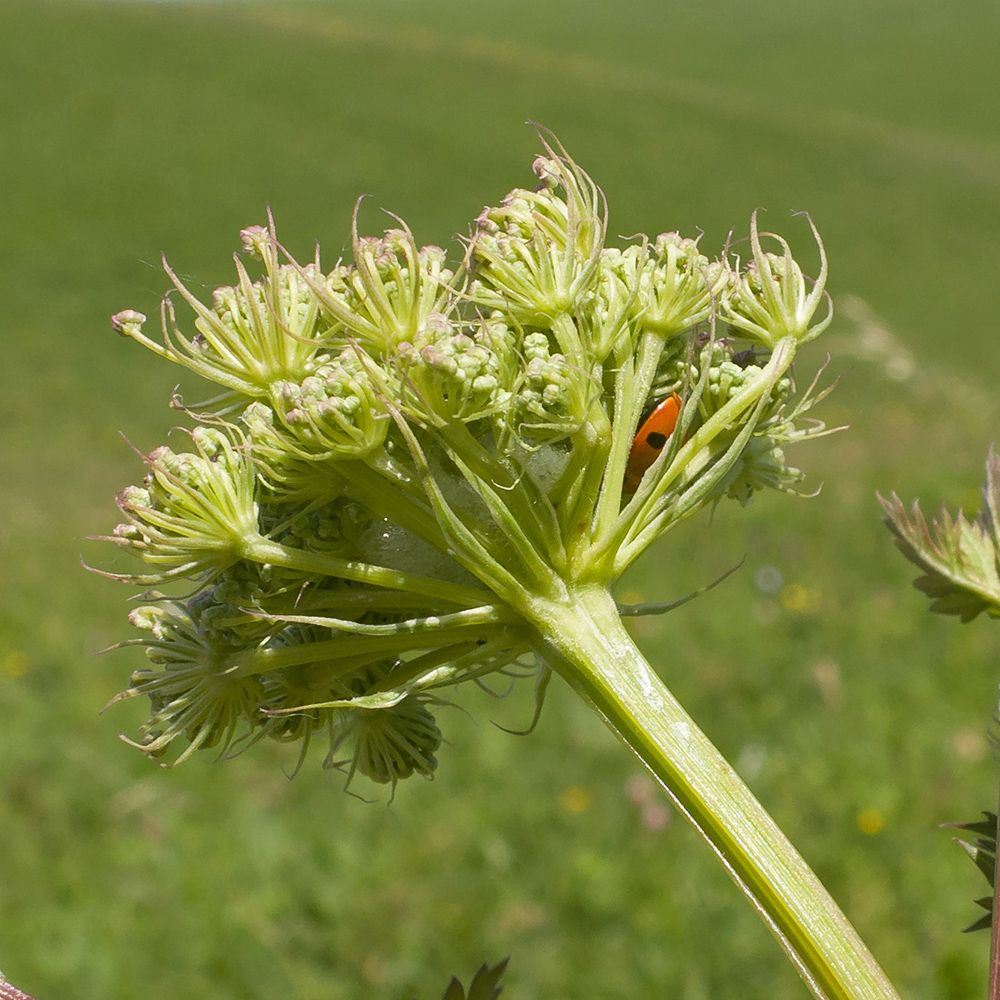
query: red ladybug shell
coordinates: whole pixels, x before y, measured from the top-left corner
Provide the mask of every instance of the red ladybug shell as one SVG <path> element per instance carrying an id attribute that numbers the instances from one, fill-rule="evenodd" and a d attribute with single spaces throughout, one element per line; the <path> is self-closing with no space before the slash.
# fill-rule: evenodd
<path id="1" fill-rule="evenodd" d="M 624 478 L 623 488 L 625 493 L 634 493 L 638 488 L 644 474 L 662 451 L 677 425 L 682 403 L 678 395 L 673 393 L 658 404 L 655 409 L 641 426 L 632 443 Z"/>

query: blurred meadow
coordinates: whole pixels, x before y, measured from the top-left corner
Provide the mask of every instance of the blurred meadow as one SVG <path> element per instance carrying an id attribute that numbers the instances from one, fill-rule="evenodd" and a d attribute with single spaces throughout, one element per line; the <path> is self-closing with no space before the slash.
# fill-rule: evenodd
<path id="1" fill-rule="evenodd" d="M 291 782 L 294 752 L 264 745 L 229 763 L 202 754 L 171 772 L 118 741 L 145 717 L 138 703 L 98 712 L 143 661 L 139 651 L 94 652 L 128 635 L 126 588 L 80 568 L 115 563 L 107 547 L 86 539 L 115 525 L 114 492 L 144 475 L 135 453 L 160 445 L 179 416 L 166 405 L 179 371 L 110 332 L 109 314 L 130 306 L 155 317 L 167 282 L 158 263 L 162 251 L 195 291 L 231 282 L 239 230 L 273 211 L 281 240 L 302 259 L 319 239 L 327 266 L 349 251 L 350 213 L 362 193 L 361 231 L 380 232 L 398 212 L 422 241 L 452 246 L 485 204 L 533 181 L 529 166 L 540 145 L 527 120 L 548 125 L 608 194 L 612 236 L 680 229 L 713 256 L 758 206 L 816 272 L 807 225 L 790 213 L 808 209 L 826 240 L 837 319 L 800 358 L 800 382 L 832 355 L 826 378 L 843 378 L 818 415 L 850 429 L 793 453 L 820 495 L 808 500 L 771 495 L 684 525 L 620 587 L 625 599 L 672 600 L 747 561 L 722 587 L 671 615 L 633 623 L 646 654 L 825 881 L 907 999 L 962 1000 L 984 993 L 988 936 L 963 936 L 986 885 L 938 825 L 995 807 L 996 763 L 989 741 L 1000 631 L 929 616 L 882 524 L 874 490 L 976 510 L 985 454 L 999 427 L 996 283 L 1000 267 L 1000 114 L 994 65 L 1000 10 L 993 0 L 705 0 L 492 0 L 143 3 L 1 0 L 0 34 L 0 966 L 13 982 L 44 1000 L 206 999 L 437 1000 L 449 977 L 511 954 L 505 998 L 558 1000 L 802 998 L 807 993 L 765 929 L 694 833 L 668 812 L 605 727 L 558 682 L 532 736 L 507 735 L 531 720 L 530 691 L 496 702 L 474 689 L 440 719 L 447 741 L 435 780 L 401 783 L 392 806 L 351 798 L 315 754 Z"/>

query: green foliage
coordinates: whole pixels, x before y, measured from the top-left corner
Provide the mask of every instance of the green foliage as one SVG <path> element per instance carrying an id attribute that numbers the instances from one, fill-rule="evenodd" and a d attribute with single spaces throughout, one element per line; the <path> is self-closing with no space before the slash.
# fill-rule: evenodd
<path id="1" fill-rule="evenodd" d="M 467 994 L 456 977 L 452 978 L 441 1000 L 494 1000 L 501 995 L 502 989 L 499 984 L 508 963 L 508 959 L 504 959 L 491 968 L 486 962 L 478 969 L 471 982 Z"/>
<path id="2" fill-rule="evenodd" d="M 991 617 L 1000 617 L 1000 459 L 991 447 L 986 464 L 986 476 L 982 491 L 982 509 L 974 521 L 967 520 L 961 512 L 954 518 L 943 508 L 938 518 L 928 525 L 917 503 L 913 504 L 910 518 L 896 494 L 889 500 L 879 498 L 887 515 L 886 524 L 895 537 L 896 545 L 907 559 L 925 571 L 913 584 L 931 599 L 929 611 L 958 616 L 963 623 L 971 621 L 984 611 Z M 990 895 L 977 899 L 976 903 L 988 912 L 965 930 L 973 931 L 992 926 L 997 852 L 997 814 L 985 810 L 981 821 L 943 825 L 978 835 L 974 843 L 961 839 L 956 840 L 987 880 L 991 890 Z"/>
<path id="3" fill-rule="evenodd" d="M 914 503 L 910 518 L 896 494 L 889 500 L 879 498 L 887 515 L 886 524 L 894 534 L 896 544 L 905 557 L 925 572 L 914 581 L 914 586 L 932 599 L 929 611 L 955 615 L 963 622 L 969 622 L 985 611 L 990 617 L 1000 617 L 1000 475 L 1000 458 L 991 450 L 986 465 L 986 479 L 982 489 L 982 508 L 975 520 L 969 521 L 961 512 L 954 518 L 945 509 L 928 525 L 918 505 Z"/>
<path id="4" fill-rule="evenodd" d="M 992 924 L 994 897 L 993 891 L 996 878 L 997 840 L 997 814 L 984 810 L 982 820 L 965 823 L 949 823 L 943 825 L 977 835 L 973 843 L 956 837 L 956 840 L 986 879 L 991 889 L 990 895 L 975 899 L 976 904 L 988 912 L 964 930 L 968 932 L 990 928 Z"/>

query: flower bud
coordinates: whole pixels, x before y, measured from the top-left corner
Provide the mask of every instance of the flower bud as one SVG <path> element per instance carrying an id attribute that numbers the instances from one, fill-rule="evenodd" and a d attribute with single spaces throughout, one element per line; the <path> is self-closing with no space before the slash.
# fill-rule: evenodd
<path id="1" fill-rule="evenodd" d="M 130 308 L 117 313 L 110 318 L 114 330 L 123 337 L 136 338 L 141 334 L 142 325 L 146 322 L 147 316 Z"/>
<path id="2" fill-rule="evenodd" d="M 304 377 L 321 362 L 330 327 L 320 319 L 319 302 L 311 286 L 322 279 L 315 263 L 302 268 L 295 264 L 279 265 L 277 244 L 273 232 L 254 225 L 241 233 L 246 250 L 263 261 L 265 274 L 262 280 L 253 282 L 241 262 L 237 259 L 238 284 L 215 289 L 211 309 L 195 298 L 165 262 L 164 267 L 179 294 L 195 313 L 195 334 L 186 337 L 179 328 L 173 303 L 166 297 L 161 308 L 164 344 L 156 344 L 140 331 L 145 317 L 129 309 L 112 316 L 113 327 L 120 333 L 138 341 L 156 353 L 223 387 L 227 393 L 208 402 L 218 413 L 233 409 L 239 399 L 265 397 L 273 380 Z"/>
<path id="3" fill-rule="evenodd" d="M 244 252 L 249 257 L 256 259 L 264 259 L 266 252 L 270 245 L 270 233 L 264 226 L 254 225 L 244 229 L 239 233 Z"/>
<path id="4" fill-rule="evenodd" d="M 224 569 L 240 558 L 246 540 L 258 536 L 254 470 L 244 449 L 236 449 L 220 430 L 200 426 L 191 434 L 197 453 L 175 453 L 167 447 L 156 448 L 147 458 L 150 468 L 143 487 L 127 487 L 118 497 L 118 505 L 129 521 L 117 527 L 111 541 L 160 569 L 154 575 L 122 577 L 149 584 Z"/>
<path id="5" fill-rule="evenodd" d="M 691 328 L 709 317 L 714 301 L 728 282 L 728 270 L 718 262 L 712 262 L 698 251 L 698 241 L 681 237 L 676 231 L 659 235 L 654 243 L 652 257 L 643 273 L 641 288 L 636 304 L 643 327 L 671 337 Z"/>
<path id="6" fill-rule="evenodd" d="M 461 327 L 442 314 L 431 314 L 412 342 L 403 342 L 399 348 L 399 358 L 401 393 L 409 411 L 420 419 L 435 423 L 450 420 L 472 421 L 504 413 L 517 375 L 514 357 L 514 339 L 505 324 L 494 321 L 483 321 L 471 335 L 462 331 Z"/>
<path id="7" fill-rule="evenodd" d="M 419 696 L 409 696 L 393 707 L 377 709 L 349 709 L 342 712 L 338 720 L 338 737 L 327 756 L 325 767 L 344 767 L 348 762 L 337 762 L 336 757 L 341 741 L 354 744 L 348 774 L 359 772 L 378 784 L 393 784 L 416 773 L 431 778 L 437 766 L 436 753 L 442 743 L 442 736 L 434 717 Z"/>
<path id="8" fill-rule="evenodd" d="M 551 353 L 551 346 L 547 335 L 539 332 L 526 335 L 522 348 L 527 361 L 512 400 L 511 420 L 518 435 L 528 447 L 551 443 L 568 436 L 577 430 L 586 418 L 588 405 L 596 388 L 579 366 L 572 364 L 561 353 Z"/>
<path id="9" fill-rule="evenodd" d="M 470 286 L 471 299 L 487 309 L 501 309 L 522 324 L 549 327 L 557 317 L 580 308 L 583 298 L 596 289 L 598 268 L 607 225 L 606 210 L 601 193 L 586 174 L 568 159 L 554 156 L 536 158 L 533 168 L 544 184 L 535 192 L 515 188 L 497 208 L 485 208 L 477 220 L 477 228 L 468 247 L 475 279 Z"/>
<path id="10" fill-rule="evenodd" d="M 381 361 L 394 355 L 400 343 L 413 339 L 433 312 L 449 312 L 453 293 L 450 286 L 455 274 L 445 266 L 446 254 L 440 247 L 428 246 L 418 248 L 408 228 L 388 230 L 382 237 L 358 237 L 356 216 L 353 238 L 355 262 L 353 266 L 340 265 L 314 286 L 324 310 L 339 329 L 339 342 L 343 345 L 355 340 L 375 359 Z"/>
<path id="11" fill-rule="evenodd" d="M 780 236 L 765 234 L 777 240 L 782 250 L 781 255 L 763 251 L 757 227 L 756 212 L 752 215 L 750 237 L 754 257 L 742 274 L 734 273 L 723 297 L 723 309 L 726 320 L 749 339 L 772 348 L 783 338 L 792 337 L 800 343 L 813 339 L 827 327 L 832 318 L 832 304 L 819 324 L 811 325 L 813 317 L 825 294 L 824 288 L 827 275 L 827 260 L 823 244 L 810 218 L 809 223 L 819 249 L 821 264 L 820 272 L 811 289 L 807 289 L 807 280 L 791 253 L 788 243 Z"/>
<path id="12" fill-rule="evenodd" d="M 154 759 L 162 757 L 175 738 L 182 735 L 189 744 L 175 762 L 180 763 L 199 748 L 219 747 L 222 754 L 229 750 L 242 727 L 248 729 L 263 697 L 259 678 L 238 676 L 221 668 L 222 659 L 233 650 L 231 643 L 219 643 L 219 634 L 204 629 L 198 605 L 189 602 L 188 606 L 169 604 L 136 609 L 129 617 L 134 626 L 151 631 L 153 637 L 145 642 L 149 659 L 163 669 L 157 670 L 140 670 L 133 673 L 129 688 L 116 699 L 146 696 L 151 700 L 150 718 L 139 728 L 139 741 L 132 744 Z"/>
<path id="13" fill-rule="evenodd" d="M 348 348 L 297 384 L 289 381 L 274 383 L 271 404 L 299 454 L 310 456 L 313 460 L 362 458 L 378 448 L 384 440 L 390 420 L 383 403 L 371 382 L 366 361 L 356 350 Z"/>

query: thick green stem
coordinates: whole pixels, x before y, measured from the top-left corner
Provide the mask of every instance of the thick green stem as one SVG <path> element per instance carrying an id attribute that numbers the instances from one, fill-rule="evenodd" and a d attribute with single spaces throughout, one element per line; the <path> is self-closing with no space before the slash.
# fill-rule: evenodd
<path id="1" fill-rule="evenodd" d="M 623 627 L 610 594 L 602 587 L 573 588 L 565 602 L 532 602 L 528 612 L 543 638 L 547 660 L 602 716 L 615 733 L 664 786 L 675 803 L 709 843 L 735 881 L 761 915 L 813 993 L 819 1000 L 899 1000 L 896 991 L 825 888 L 725 759 L 680 706 L 644 659 Z"/>

